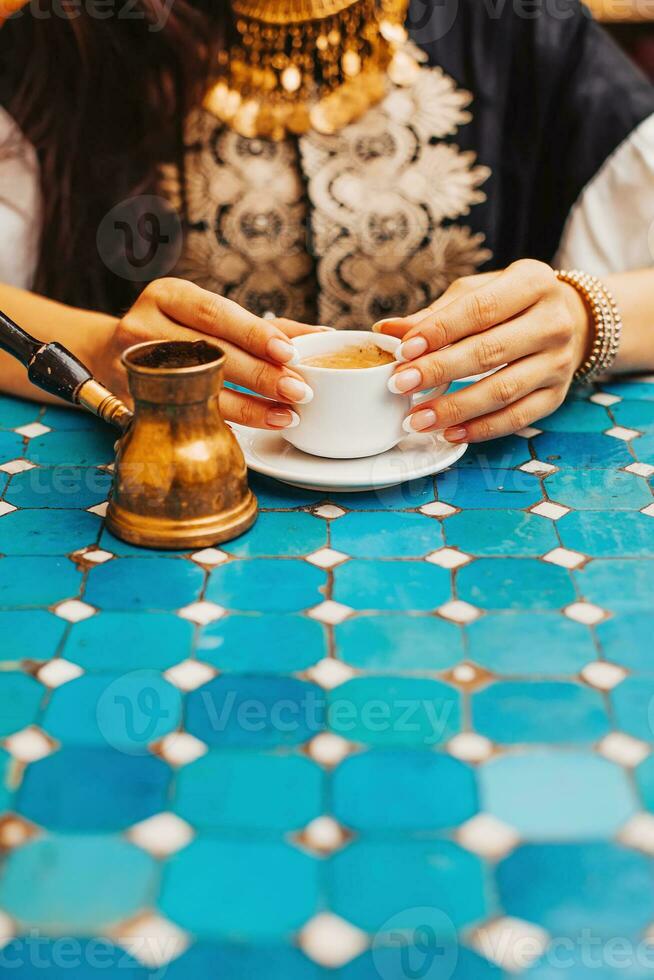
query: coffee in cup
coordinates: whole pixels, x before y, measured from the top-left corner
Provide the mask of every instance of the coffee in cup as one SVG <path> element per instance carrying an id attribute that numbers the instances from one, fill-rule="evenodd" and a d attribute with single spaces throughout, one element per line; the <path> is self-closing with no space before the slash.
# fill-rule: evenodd
<path id="1" fill-rule="evenodd" d="M 339 370 L 356 370 L 374 368 L 396 362 L 394 354 L 372 342 L 366 342 L 347 346 L 337 351 L 311 356 L 303 359 L 301 363 L 307 366 Z"/>

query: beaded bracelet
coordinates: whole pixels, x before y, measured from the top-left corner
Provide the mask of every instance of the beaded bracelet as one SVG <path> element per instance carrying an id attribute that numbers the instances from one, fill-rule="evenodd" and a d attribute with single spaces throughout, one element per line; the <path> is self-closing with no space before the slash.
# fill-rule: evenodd
<path id="1" fill-rule="evenodd" d="M 574 377 L 575 381 L 591 382 L 610 369 L 616 359 L 620 344 L 622 329 L 622 319 L 612 293 L 597 277 L 580 271 L 556 271 L 559 280 L 570 285 L 578 291 L 591 311 L 595 329 L 593 347 L 588 357 L 575 373 Z"/>

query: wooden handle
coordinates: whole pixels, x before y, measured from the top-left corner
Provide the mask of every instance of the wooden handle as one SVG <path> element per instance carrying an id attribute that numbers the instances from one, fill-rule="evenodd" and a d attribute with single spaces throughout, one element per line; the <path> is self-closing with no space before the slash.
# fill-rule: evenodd
<path id="1" fill-rule="evenodd" d="M 57 343 L 43 343 L 37 340 L 20 327 L 4 313 L 0 310 L 0 348 L 15 357 L 26 366 L 29 379 L 34 385 L 47 392 L 73 404 L 78 404 L 77 395 L 82 385 L 92 379 L 92 373 L 63 346 Z"/>

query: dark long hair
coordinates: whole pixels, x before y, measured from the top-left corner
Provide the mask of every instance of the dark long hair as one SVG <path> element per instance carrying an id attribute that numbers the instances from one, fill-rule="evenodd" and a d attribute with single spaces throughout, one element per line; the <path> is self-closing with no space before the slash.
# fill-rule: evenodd
<path id="1" fill-rule="evenodd" d="M 102 218 L 118 203 L 139 195 L 157 192 L 159 165 L 181 160 L 182 123 L 186 112 L 203 88 L 228 0 L 171 0 L 144 0 L 118 0 L 106 20 L 96 14 L 107 6 L 63 0 L 31 0 L 39 3 L 38 9 L 27 7 L 0 29 L 2 49 L 14 74 L 7 108 L 39 155 L 43 201 L 42 232 L 34 290 L 68 304 L 116 313 L 130 306 L 143 285 L 114 274 L 98 254 L 96 235 Z"/>

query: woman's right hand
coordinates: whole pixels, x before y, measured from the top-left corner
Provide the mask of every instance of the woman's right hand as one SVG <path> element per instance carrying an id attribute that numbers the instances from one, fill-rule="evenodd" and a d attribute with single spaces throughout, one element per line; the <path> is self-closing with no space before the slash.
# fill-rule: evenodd
<path id="1" fill-rule="evenodd" d="M 221 411 L 227 420 L 258 428 L 279 430 L 297 425 L 299 419 L 292 406 L 310 401 L 314 394 L 293 367 L 298 355 L 288 338 L 302 334 L 326 329 L 282 320 L 269 321 L 255 316 L 231 301 L 185 280 L 166 278 L 155 281 L 146 287 L 134 305 L 114 327 L 106 341 L 87 358 L 90 368 L 99 380 L 122 398 L 128 398 L 126 374 L 120 360 L 123 350 L 135 344 L 155 340 L 197 341 L 209 337 L 216 340 L 227 355 L 225 379 L 257 393 L 259 397 L 224 389 L 221 395 Z"/>

